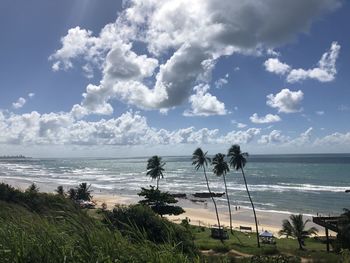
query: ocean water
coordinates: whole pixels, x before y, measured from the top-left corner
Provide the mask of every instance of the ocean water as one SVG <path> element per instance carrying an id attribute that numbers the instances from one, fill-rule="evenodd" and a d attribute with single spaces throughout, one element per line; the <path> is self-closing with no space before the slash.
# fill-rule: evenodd
<path id="1" fill-rule="evenodd" d="M 345 193 L 345 189 L 350 189 L 350 154 L 320 154 L 316 155 L 259 155 L 249 156 L 245 171 L 252 197 L 257 209 L 290 213 L 320 214 L 339 214 L 343 208 L 350 208 L 350 193 Z M 77 185 L 82 182 L 90 183 L 94 191 L 109 194 L 136 194 L 142 188 L 156 183 L 146 176 L 146 168 L 147 158 L 132 158 L 110 159 L 24 159 L 20 160 L 4 159 L 0 160 L 0 181 L 34 182 L 53 190 L 59 185 L 63 185 L 66 189 Z M 190 156 L 182 157 L 164 157 L 165 165 L 165 178 L 160 181 L 160 189 L 174 193 L 184 193 L 191 194 L 195 192 L 207 191 L 202 170 L 196 171 L 192 165 Z M 228 189 L 233 206 L 250 207 L 241 173 L 236 171 L 230 171 L 227 175 Z M 212 190 L 216 192 L 224 192 L 223 179 L 214 175 L 213 176 L 210 165 L 207 169 Z M 218 198 L 219 205 L 225 206 L 226 198 Z"/>

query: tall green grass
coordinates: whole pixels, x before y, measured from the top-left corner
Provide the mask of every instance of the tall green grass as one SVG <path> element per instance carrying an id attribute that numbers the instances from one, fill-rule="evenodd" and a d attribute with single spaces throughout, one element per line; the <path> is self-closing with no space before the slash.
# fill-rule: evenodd
<path id="1" fill-rule="evenodd" d="M 99 220 L 88 215 L 86 211 L 79 209 L 71 200 L 52 194 L 22 192 L 0 183 L 0 262 L 23 263 L 33 263 L 40 262 L 51 263 L 62 262 L 66 263 L 71 262 L 83 263 L 110 262 L 189 262 L 198 261 L 194 258 L 190 258 L 179 249 L 178 244 L 167 242 L 157 244 L 148 239 L 144 233 L 130 223 L 129 230 L 133 235 L 122 235 L 119 230 L 108 227 Z"/>
<path id="2" fill-rule="evenodd" d="M 122 236 L 118 230 L 111 230 L 94 219 L 90 218 L 82 212 L 62 211 L 59 216 L 44 216 L 30 212 L 26 209 L 17 205 L 10 205 L 1 201 L 0 206 L 0 254 L 1 262 L 45 262 L 49 263 L 54 262 L 189 262 L 189 259 L 183 254 L 178 252 L 173 244 L 155 244 L 144 238 L 140 234 L 138 239 L 133 239 L 133 242 Z"/>

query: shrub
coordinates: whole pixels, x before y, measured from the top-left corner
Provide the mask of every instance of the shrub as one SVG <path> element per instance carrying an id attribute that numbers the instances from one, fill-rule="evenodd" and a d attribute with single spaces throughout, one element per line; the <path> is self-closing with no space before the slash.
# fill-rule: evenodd
<path id="1" fill-rule="evenodd" d="M 122 234 L 126 235 L 135 240 L 139 239 L 140 235 L 157 244 L 171 243 L 177 246 L 177 250 L 182 251 L 191 256 L 195 255 L 197 252 L 194 245 L 192 233 L 180 225 L 177 225 L 168 221 L 167 219 L 163 219 L 153 212 L 153 210 L 146 206 L 140 205 L 132 205 L 128 207 L 124 206 L 117 206 L 111 211 L 106 211 L 104 223 L 108 224 L 113 228 L 120 230 Z"/>

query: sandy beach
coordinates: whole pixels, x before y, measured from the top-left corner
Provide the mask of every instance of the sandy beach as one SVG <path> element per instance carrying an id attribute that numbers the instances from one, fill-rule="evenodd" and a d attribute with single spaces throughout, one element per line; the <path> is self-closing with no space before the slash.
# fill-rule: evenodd
<path id="1" fill-rule="evenodd" d="M 186 199 L 179 199 L 178 205 L 182 207 L 186 212 L 177 216 L 168 216 L 167 218 L 172 221 L 180 223 L 183 219 L 188 218 L 193 226 L 194 225 L 211 227 L 209 226 L 217 225 L 217 221 L 212 204 L 210 200 L 206 200 L 203 202 L 196 202 Z M 256 213 L 257 213 L 259 232 L 266 230 L 271 232 L 278 237 L 278 233 L 281 228 L 282 221 L 289 218 L 290 214 L 284 213 L 257 210 Z M 128 205 L 137 203 L 140 199 L 138 196 L 124 195 L 111 195 L 95 194 L 94 199 L 99 207 L 103 202 L 107 204 L 108 209 L 112 209 L 115 204 Z M 255 225 L 253 213 L 251 209 L 242 208 L 235 210 L 235 207 L 232 207 L 232 213 L 233 227 L 238 230 L 240 226 L 251 227 L 254 232 L 255 229 Z M 223 226 L 228 227 L 230 226 L 228 210 L 221 208 L 219 212 L 220 221 Z M 304 215 L 305 220 L 308 219 L 311 221 L 308 225 L 309 227 L 314 226 L 319 230 L 319 235 L 324 235 L 324 229 L 312 222 L 312 217 L 310 216 Z M 331 232 L 331 236 L 336 234 Z"/>

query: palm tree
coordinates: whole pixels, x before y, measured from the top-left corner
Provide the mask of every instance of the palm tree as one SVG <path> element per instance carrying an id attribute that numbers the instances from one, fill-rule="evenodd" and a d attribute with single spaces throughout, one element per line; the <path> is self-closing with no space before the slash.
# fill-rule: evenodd
<path id="1" fill-rule="evenodd" d="M 57 194 L 61 196 L 65 196 L 65 192 L 63 186 L 59 185 L 61 186 L 58 186 L 56 190 L 55 190 Z"/>
<path id="2" fill-rule="evenodd" d="M 91 196 L 92 190 L 90 190 L 91 184 L 88 187 L 87 183 L 81 183 L 77 189 L 76 190 L 77 199 L 85 200 L 90 201 L 92 198 L 92 194 Z"/>
<path id="3" fill-rule="evenodd" d="M 157 183 L 156 187 L 157 191 L 159 187 L 159 180 L 164 177 L 163 173 L 165 164 L 167 163 L 163 162 L 162 163 L 162 158 L 156 155 L 148 159 L 147 170 L 147 175 L 148 175 L 153 179 L 157 179 Z"/>
<path id="4" fill-rule="evenodd" d="M 39 190 L 38 186 L 34 183 L 32 183 L 26 190 L 26 192 L 31 194 L 35 194 L 39 192 Z"/>
<path id="5" fill-rule="evenodd" d="M 283 220 L 282 226 L 282 230 L 278 232 L 281 235 L 291 236 L 295 238 L 296 238 L 299 244 L 299 249 L 302 250 L 303 248 L 304 243 L 304 239 L 308 237 L 312 234 L 315 234 L 319 231 L 314 227 L 310 227 L 312 228 L 306 230 L 305 227 L 308 222 L 311 220 L 307 219 L 304 223 L 303 218 L 303 214 L 298 214 L 300 215 L 291 215 L 290 218 L 291 221 L 287 220 L 288 219 Z"/>
<path id="6" fill-rule="evenodd" d="M 221 227 L 220 223 L 219 216 L 216 203 L 211 191 L 206 173 L 206 171 L 205 167 L 208 166 L 208 162 L 210 162 L 210 158 L 206 156 L 208 152 L 204 153 L 201 148 L 197 148 L 194 152 L 192 158 L 192 165 L 195 165 L 195 168 L 198 172 L 199 168 L 203 167 L 204 175 L 205 177 L 208 190 L 215 208 L 216 215 L 219 229 L 220 232 Z"/>
<path id="7" fill-rule="evenodd" d="M 225 160 L 225 155 L 220 153 L 219 153 L 215 155 L 212 161 L 213 169 L 213 173 L 217 176 L 221 176 L 222 174 L 223 178 L 225 187 L 225 192 L 227 199 L 229 212 L 230 220 L 230 226 L 231 232 L 233 235 L 232 221 L 232 217 L 230 203 L 229 197 L 227 189 L 226 178 L 226 173 L 229 172 L 229 167 L 226 161 Z"/>
<path id="8" fill-rule="evenodd" d="M 260 245 L 258 227 L 257 219 L 255 209 L 248 187 L 246 179 L 244 172 L 244 167 L 247 161 L 246 158 L 248 155 L 248 153 L 244 153 L 240 151 L 240 146 L 236 144 L 231 146 L 228 152 L 228 157 L 230 157 L 230 158 L 229 162 L 231 167 L 237 170 L 241 170 L 245 185 L 248 196 L 253 210 L 255 222 L 256 229 L 257 243 L 258 247 L 260 247 Z"/>

